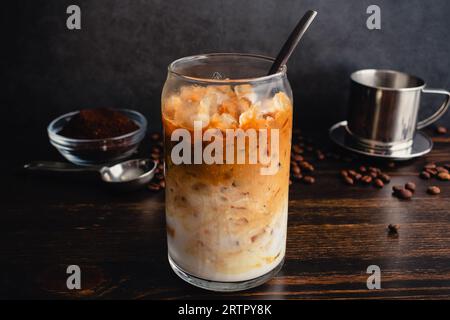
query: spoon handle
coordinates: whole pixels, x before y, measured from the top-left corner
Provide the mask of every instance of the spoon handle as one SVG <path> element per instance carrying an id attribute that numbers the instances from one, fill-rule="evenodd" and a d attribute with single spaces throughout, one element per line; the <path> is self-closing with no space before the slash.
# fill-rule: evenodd
<path id="1" fill-rule="evenodd" d="M 294 30 L 292 32 L 280 51 L 271 67 L 271 68 L 268 74 L 269 75 L 277 73 L 282 66 L 286 64 L 289 58 L 296 47 L 300 40 L 307 30 L 317 14 L 317 12 L 312 10 L 308 10 L 298 23 Z"/>
<path id="2" fill-rule="evenodd" d="M 97 167 L 82 167 L 67 163 L 62 162 L 42 161 L 35 161 L 37 162 L 32 162 L 24 165 L 24 169 L 32 171 L 41 171 L 64 172 L 88 172 L 97 171 L 100 169 Z"/>

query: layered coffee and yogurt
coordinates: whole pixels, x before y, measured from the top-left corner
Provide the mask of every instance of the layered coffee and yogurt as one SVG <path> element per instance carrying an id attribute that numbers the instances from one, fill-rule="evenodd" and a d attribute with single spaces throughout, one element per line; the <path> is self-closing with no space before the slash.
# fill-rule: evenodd
<path id="1" fill-rule="evenodd" d="M 162 114 L 165 138 L 166 213 L 169 255 L 171 260 L 186 273 L 202 279 L 221 282 L 236 282 L 250 280 L 266 274 L 278 266 L 284 260 L 286 239 L 292 116 L 292 103 L 288 94 L 279 89 L 267 91 L 267 87 L 255 88 L 248 84 L 232 85 L 184 85 L 162 96 Z M 171 152 L 178 142 L 173 140 L 173 134 L 178 129 L 185 129 L 194 136 L 195 124 L 200 124 L 201 133 L 213 128 L 218 134 L 215 139 L 223 139 L 222 163 L 174 163 Z M 261 174 L 263 168 L 271 165 L 264 163 L 230 163 L 225 160 L 231 141 L 236 158 L 239 153 L 248 160 L 254 148 L 269 154 L 272 160 L 276 159 L 276 170 L 269 174 Z M 230 130 L 267 130 L 267 139 L 258 138 L 256 145 L 246 139 L 244 146 L 237 143 L 238 135 L 231 140 L 225 138 Z M 192 138 L 190 150 L 194 158 L 194 138 Z M 201 141 L 202 150 L 212 142 Z M 271 143 L 273 138 L 278 138 L 277 149 Z"/>

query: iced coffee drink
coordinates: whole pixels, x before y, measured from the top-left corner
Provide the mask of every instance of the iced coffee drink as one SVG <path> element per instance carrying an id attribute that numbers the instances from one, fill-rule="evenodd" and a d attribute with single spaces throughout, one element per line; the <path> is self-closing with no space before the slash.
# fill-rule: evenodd
<path id="1" fill-rule="evenodd" d="M 281 267 L 285 254 L 288 204 L 289 173 L 292 121 L 292 101 L 290 88 L 284 72 L 274 76 L 264 77 L 262 69 L 261 76 L 256 69 L 270 64 L 270 59 L 245 55 L 249 61 L 263 59 L 246 72 L 256 73 L 232 79 L 235 61 L 228 56 L 204 56 L 198 68 L 181 68 L 185 74 L 176 71 L 168 77 L 162 96 L 162 116 L 165 140 L 166 219 L 169 259 L 176 273 L 189 282 L 208 289 L 229 291 L 245 289 L 266 281 Z M 218 57 L 221 63 L 214 71 L 226 75 L 224 79 L 207 79 L 205 74 L 200 78 L 198 73 L 206 72 L 204 63 L 216 64 Z"/>

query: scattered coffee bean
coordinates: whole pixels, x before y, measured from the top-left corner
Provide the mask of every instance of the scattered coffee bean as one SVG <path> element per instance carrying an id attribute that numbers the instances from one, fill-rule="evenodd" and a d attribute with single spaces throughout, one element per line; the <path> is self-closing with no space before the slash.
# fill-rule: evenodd
<path id="1" fill-rule="evenodd" d="M 341 170 L 340 173 L 341 176 L 345 178 L 345 176 L 346 178 L 349 174 L 347 170 Z"/>
<path id="2" fill-rule="evenodd" d="M 439 134 L 446 134 L 447 132 L 447 128 L 443 126 L 439 126 L 436 128 L 436 132 Z"/>
<path id="3" fill-rule="evenodd" d="M 290 178 L 289 180 L 289 185 L 292 185 L 293 183 L 293 182 Z"/>
<path id="4" fill-rule="evenodd" d="M 160 158 L 160 154 L 158 153 L 151 153 L 151 158 L 155 160 Z"/>
<path id="5" fill-rule="evenodd" d="M 437 170 L 435 169 L 428 168 L 424 170 L 427 172 L 432 176 L 436 176 L 437 174 Z"/>
<path id="6" fill-rule="evenodd" d="M 365 175 L 367 176 L 363 176 L 361 179 L 362 182 L 366 184 L 370 184 L 372 181 L 373 180 L 371 176 L 369 175 Z"/>
<path id="7" fill-rule="evenodd" d="M 159 191 L 160 189 L 161 188 L 159 182 L 158 184 L 156 183 L 151 183 L 148 185 L 148 189 L 152 191 Z"/>
<path id="8" fill-rule="evenodd" d="M 294 144 L 292 147 L 293 152 L 297 154 L 299 154 L 301 150 L 300 146 L 298 144 Z"/>
<path id="9" fill-rule="evenodd" d="M 348 173 L 350 177 L 352 177 L 356 176 L 357 172 L 353 170 L 349 170 Z"/>
<path id="10" fill-rule="evenodd" d="M 367 169 L 371 172 L 374 172 L 378 174 L 382 172 L 381 171 L 379 168 L 373 167 L 369 167 L 369 169 Z"/>
<path id="11" fill-rule="evenodd" d="M 361 180 L 362 176 L 362 175 L 358 173 L 354 176 L 354 180 L 358 181 Z"/>
<path id="12" fill-rule="evenodd" d="M 383 188 L 384 186 L 384 184 L 382 180 L 378 178 L 374 180 L 374 186 L 378 188 Z"/>
<path id="13" fill-rule="evenodd" d="M 450 174 L 446 172 L 442 172 L 438 174 L 438 178 L 443 181 L 449 181 L 450 179 Z"/>
<path id="14" fill-rule="evenodd" d="M 367 172 L 367 168 L 364 166 L 360 166 L 359 169 L 360 172 L 363 173 Z"/>
<path id="15" fill-rule="evenodd" d="M 298 174 L 293 174 L 293 178 L 297 180 L 301 180 L 303 177 L 304 176 L 300 173 Z"/>
<path id="16" fill-rule="evenodd" d="M 298 161 L 296 162 L 304 161 L 304 157 L 299 154 L 295 154 L 293 157 L 293 160 Z"/>
<path id="17" fill-rule="evenodd" d="M 301 172 L 300 168 L 297 166 L 293 166 L 292 168 L 292 172 L 295 174 L 300 174 Z"/>
<path id="18" fill-rule="evenodd" d="M 162 179 L 159 183 L 160 187 L 163 189 L 164 189 L 166 185 L 165 186 L 165 181 L 163 180 Z"/>
<path id="19" fill-rule="evenodd" d="M 372 171 L 368 174 L 373 178 L 377 178 L 378 177 L 378 173 L 374 171 Z"/>
<path id="20" fill-rule="evenodd" d="M 152 133 L 151 135 L 151 139 L 154 141 L 156 141 L 160 139 L 160 134 L 158 133 Z"/>
<path id="21" fill-rule="evenodd" d="M 431 178 L 431 174 L 430 173 L 426 171 L 422 171 L 420 174 L 420 177 L 423 179 L 427 180 Z"/>
<path id="22" fill-rule="evenodd" d="M 306 161 L 303 161 L 299 163 L 299 166 L 306 171 L 313 172 L 315 169 L 313 165 Z"/>
<path id="23" fill-rule="evenodd" d="M 427 169 L 434 169 L 436 168 L 436 164 L 434 163 L 429 163 L 425 164 L 424 168 Z"/>
<path id="24" fill-rule="evenodd" d="M 405 200 L 408 200 L 412 198 L 413 194 L 410 190 L 406 189 L 402 189 L 396 194 L 398 198 Z"/>
<path id="25" fill-rule="evenodd" d="M 415 192 L 416 188 L 416 187 L 415 183 L 411 182 L 409 182 L 405 184 L 405 188 L 410 191 L 413 192 Z"/>
<path id="26" fill-rule="evenodd" d="M 305 176 L 302 181 L 307 184 L 314 184 L 315 182 L 315 178 L 311 176 Z"/>
<path id="27" fill-rule="evenodd" d="M 403 186 L 399 185 L 394 185 L 392 188 L 393 192 L 395 195 L 399 193 L 403 188 Z"/>
<path id="28" fill-rule="evenodd" d="M 354 181 L 351 177 L 347 176 L 344 177 L 344 182 L 348 185 L 354 185 Z"/>
<path id="29" fill-rule="evenodd" d="M 400 228 L 400 226 L 396 224 L 395 225 L 391 224 L 389 224 L 388 227 L 388 234 L 391 235 L 398 235 L 398 232 Z"/>
<path id="30" fill-rule="evenodd" d="M 427 193 L 431 195 L 436 195 L 440 194 L 441 191 L 439 187 L 435 186 L 429 186 L 427 189 Z"/>
<path id="31" fill-rule="evenodd" d="M 389 175 L 384 173 L 380 174 L 380 179 L 385 183 L 389 183 L 391 179 Z"/>
<path id="32" fill-rule="evenodd" d="M 442 166 L 438 166 L 436 169 L 438 173 L 442 173 L 442 172 L 446 173 L 450 173 L 449 172 L 446 168 Z"/>
<path id="33" fill-rule="evenodd" d="M 157 154 L 161 153 L 161 149 L 159 147 L 155 146 L 154 145 L 151 149 L 152 153 L 159 153 Z"/>

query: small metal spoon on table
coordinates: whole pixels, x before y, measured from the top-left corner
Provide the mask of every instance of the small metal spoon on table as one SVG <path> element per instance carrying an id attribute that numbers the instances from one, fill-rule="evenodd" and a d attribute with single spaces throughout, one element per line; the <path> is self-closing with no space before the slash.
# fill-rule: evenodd
<path id="1" fill-rule="evenodd" d="M 134 159 L 132 160 L 124 161 L 111 166 L 103 166 L 83 167 L 74 165 L 69 163 L 59 162 L 42 161 L 34 162 L 24 165 L 24 169 L 32 171 L 41 171 L 66 173 L 87 172 L 98 172 L 100 175 L 103 182 L 108 185 L 116 189 L 125 190 L 132 190 L 137 189 L 146 185 L 153 179 L 157 165 L 155 161 L 148 159 Z"/>

